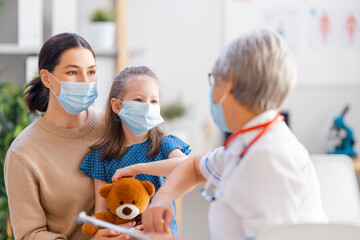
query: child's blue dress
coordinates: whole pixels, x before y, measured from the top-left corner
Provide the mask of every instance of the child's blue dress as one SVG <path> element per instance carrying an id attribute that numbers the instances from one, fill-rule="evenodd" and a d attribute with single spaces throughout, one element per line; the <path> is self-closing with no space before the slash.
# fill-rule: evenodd
<path id="1" fill-rule="evenodd" d="M 80 169 L 84 171 L 88 176 L 94 178 L 111 183 L 112 181 L 112 177 L 117 169 L 138 163 L 145 163 L 167 159 L 170 152 L 175 149 L 180 149 L 186 156 L 190 151 L 190 146 L 175 136 L 171 135 L 164 137 L 159 151 L 157 155 L 151 158 L 145 155 L 151 150 L 151 144 L 149 140 L 129 146 L 121 157 L 110 160 L 101 160 L 102 151 L 94 151 L 87 155 L 83 161 Z M 165 180 L 165 177 L 154 176 L 141 174 L 136 176 L 136 178 L 142 181 L 146 180 L 154 184 L 156 191 L 158 190 Z M 170 229 L 173 236 L 179 236 L 176 219 L 174 217 L 170 225 Z M 176 211 L 175 202 L 173 202 L 175 215 L 176 215 Z"/>

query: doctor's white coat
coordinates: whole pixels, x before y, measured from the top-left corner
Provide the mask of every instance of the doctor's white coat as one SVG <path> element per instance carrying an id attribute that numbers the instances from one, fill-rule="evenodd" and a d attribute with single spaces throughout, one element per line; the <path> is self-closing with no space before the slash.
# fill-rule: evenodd
<path id="1" fill-rule="evenodd" d="M 240 159 L 240 155 L 245 147 L 261 130 L 256 130 L 242 134 L 235 138 L 227 148 L 221 147 L 210 152 L 200 160 L 200 169 L 203 175 L 208 179 L 212 172 L 222 180 L 218 181 L 213 179 L 218 186 L 216 194 L 216 200 L 212 202 L 208 215 L 211 240 L 228 239 L 253 239 L 262 231 L 272 226 L 289 223 L 300 223 L 311 222 L 315 223 L 326 222 L 327 219 L 322 206 L 319 182 L 313 165 L 307 151 L 296 138 L 284 122 L 278 122 L 273 127 L 251 146 L 244 157 Z M 270 121 L 276 117 L 276 111 L 268 111 L 258 116 L 246 124 L 245 128 Z"/>

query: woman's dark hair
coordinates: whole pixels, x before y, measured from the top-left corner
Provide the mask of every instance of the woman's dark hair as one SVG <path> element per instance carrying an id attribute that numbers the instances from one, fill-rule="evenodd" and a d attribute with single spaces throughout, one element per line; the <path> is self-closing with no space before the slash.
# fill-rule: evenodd
<path id="1" fill-rule="evenodd" d="M 140 76 L 150 76 L 158 85 L 158 80 L 156 76 L 149 68 L 142 66 L 138 67 L 130 67 L 125 69 L 116 76 L 112 85 L 107 102 L 107 105 L 105 115 L 105 119 L 106 129 L 104 135 L 99 142 L 89 148 L 93 151 L 103 151 L 100 159 L 109 160 L 120 157 L 124 154 L 126 150 L 124 134 L 122 126 L 122 122 L 119 116 L 113 112 L 111 105 L 111 99 L 114 98 L 121 100 L 125 94 L 129 86 L 133 83 L 138 80 Z M 150 157 L 157 155 L 160 149 L 162 141 L 164 135 L 158 126 L 148 131 L 148 135 L 151 145 L 151 149 L 146 155 Z"/>
<path id="2" fill-rule="evenodd" d="M 39 54 L 38 66 L 39 72 L 39 77 L 34 78 L 33 80 L 26 85 L 24 89 L 25 93 L 24 94 L 25 102 L 31 114 L 38 111 L 43 112 L 47 110 L 49 99 L 49 89 L 44 86 L 41 80 L 40 73 L 40 69 L 45 69 L 51 72 L 59 64 L 59 60 L 62 53 L 68 49 L 77 48 L 85 48 L 91 51 L 94 57 L 96 57 L 91 47 L 87 41 L 80 36 L 74 33 L 62 33 L 54 36 L 47 40 L 42 47 Z"/>

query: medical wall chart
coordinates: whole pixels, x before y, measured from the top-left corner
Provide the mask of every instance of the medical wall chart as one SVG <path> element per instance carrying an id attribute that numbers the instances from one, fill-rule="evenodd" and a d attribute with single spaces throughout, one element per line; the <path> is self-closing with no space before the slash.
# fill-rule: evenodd
<path id="1" fill-rule="evenodd" d="M 293 54 L 298 65 L 298 87 L 314 88 L 328 87 L 335 88 L 339 86 L 351 88 L 356 87 L 360 87 L 360 82 L 358 78 L 360 75 L 360 69 L 356 63 L 360 62 L 360 1 L 356 0 L 335 0 L 330 2 L 326 0 L 310 1 L 312 0 L 296 1 L 275 0 L 273 1 L 259 0 L 245 1 L 225 0 L 223 7 L 224 36 L 223 43 L 225 45 L 233 39 L 244 33 L 257 29 L 267 28 L 275 31 L 282 35 L 287 45 Z"/>

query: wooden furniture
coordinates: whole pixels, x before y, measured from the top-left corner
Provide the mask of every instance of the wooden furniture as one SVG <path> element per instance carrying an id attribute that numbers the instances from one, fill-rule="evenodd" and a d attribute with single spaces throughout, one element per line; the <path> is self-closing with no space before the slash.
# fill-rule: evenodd
<path id="1" fill-rule="evenodd" d="M 127 11 L 128 5 L 127 0 L 116 0 L 115 4 L 116 16 L 116 42 L 117 52 L 118 50 L 116 61 L 116 72 L 118 73 L 128 66 L 128 61 L 129 55 L 128 51 L 127 30 Z"/>
<path id="2" fill-rule="evenodd" d="M 353 161 L 356 174 L 360 174 L 360 157 L 356 157 L 351 159 L 353 160 Z"/>

